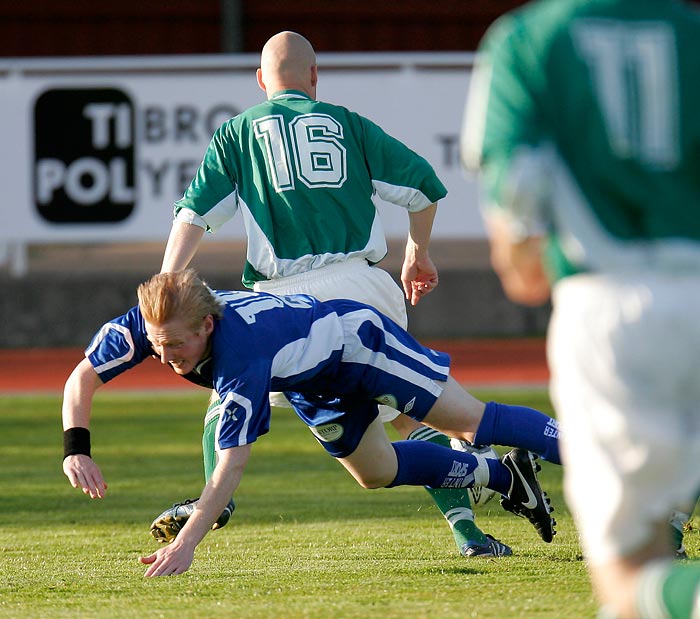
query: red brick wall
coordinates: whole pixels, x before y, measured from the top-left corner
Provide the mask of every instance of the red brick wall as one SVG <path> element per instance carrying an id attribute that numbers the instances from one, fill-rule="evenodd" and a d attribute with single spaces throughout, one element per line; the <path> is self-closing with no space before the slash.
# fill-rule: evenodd
<path id="1" fill-rule="evenodd" d="M 219 14 L 221 0 L 99 0 L 18 0 L 11 2 L 0 2 L 0 56 L 125 55 L 141 54 L 214 53 L 220 51 L 221 33 Z"/>
<path id="2" fill-rule="evenodd" d="M 0 56 L 124 55 L 141 54 L 216 53 L 222 51 L 221 0 L 32 0 L 0 1 Z M 514 0 L 239 0 L 243 51 L 257 52 L 270 35 L 282 30 L 296 30 L 308 37 L 318 51 L 454 51 L 473 50 L 487 26 L 500 14 L 524 2 Z"/>
<path id="3" fill-rule="evenodd" d="M 474 50 L 486 28 L 497 16 L 514 7 L 523 4 L 523 0 L 390 0 L 306 0 L 302 3 L 283 0 L 252 0 L 243 4 L 244 24 L 244 39 L 246 49 L 257 51 L 271 35 L 282 30 L 296 30 L 311 40 L 317 51 L 455 51 Z"/>

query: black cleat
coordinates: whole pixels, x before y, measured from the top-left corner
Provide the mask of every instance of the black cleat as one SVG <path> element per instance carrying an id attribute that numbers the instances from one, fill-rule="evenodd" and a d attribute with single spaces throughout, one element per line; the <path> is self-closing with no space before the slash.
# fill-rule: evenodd
<path id="1" fill-rule="evenodd" d="M 170 508 L 166 510 L 155 519 L 151 525 L 150 532 L 153 537 L 159 542 L 164 543 L 169 543 L 173 541 L 194 511 L 199 498 L 185 500 L 181 503 L 176 503 Z M 212 531 L 221 528 L 227 524 L 235 508 L 233 500 L 231 499 L 220 516 L 212 527 Z"/>
<path id="2" fill-rule="evenodd" d="M 479 542 L 471 541 L 466 542 L 460 549 L 460 553 L 463 557 L 468 558 L 476 557 L 485 558 L 511 556 L 512 552 L 511 548 L 488 534 L 486 534 L 487 541 L 483 543 Z"/>
<path id="3" fill-rule="evenodd" d="M 501 504 L 504 509 L 522 517 L 527 518 L 534 527 L 544 542 L 550 543 L 556 533 L 555 528 L 556 522 L 551 516 L 552 511 L 547 495 L 542 489 L 537 478 L 537 472 L 541 469 L 535 461 L 536 456 L 524 449 L 516 448 L 506 454 L 502 459 L 502 463 L 511 470 L 513 479 L 509 495 L 501 499 Z"/>

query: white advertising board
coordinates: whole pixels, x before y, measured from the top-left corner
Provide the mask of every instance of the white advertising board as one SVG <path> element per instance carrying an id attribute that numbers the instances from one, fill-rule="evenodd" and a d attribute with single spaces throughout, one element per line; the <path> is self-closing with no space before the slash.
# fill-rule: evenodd
<path id="1" fill-rule="evenodd" d="M 215 128 L 225 120 L 264 98 L 254 79 L 259 55 L 224 56 L 0 60 L 0 149 L 2 156 L 0 180 L 4 193 L 1 205 L 0 243 L 97 242 L 165 240 L 170 229 L 173 202 L 178 199 L 194 174 Z M 472 54 L 319 54 L 319 98 L 346 106 L 368 117 L 431 161 L 450 194 L 441 202 L 434 232 L 435 237 L 483 237 L 484 233 L 477 206 L 475 183 L 461 172 L 457 144 L 472 62 Z M 404 210 L 384 204 L 380 209 L 388 237 L 404 236 L 408 225 Z M 245 238 L 239 217 L 219 231 L 217 238 Z"/>

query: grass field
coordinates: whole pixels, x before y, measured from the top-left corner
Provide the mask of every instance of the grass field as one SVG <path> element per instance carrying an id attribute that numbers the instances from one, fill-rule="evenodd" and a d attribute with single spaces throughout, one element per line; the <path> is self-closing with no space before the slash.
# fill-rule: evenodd
<path id="1" fill-rule="evenodd" d="M 137 559 L 158 547 L 147 532 L 151 519 L 175 500 L 197 496 L 202 486 L 200 433 L 207 392 L 193 394 L 152 396 L 97 394 L 93 415 L 93 455 L 109 483 L 108 497 L 95 502 L 70 487 L 61 469 L 60 397 L 6 397 L 0 400 L 0 617 L 5 618 L 210 618 L 229 617 L 266 619 L 399 617 L 482 618 L 593 618 L 595 610 L 572 521 L 562 502 L 560 467 L 544 463 L 541 479 L 555 506 L 559 532 L 551 546 L 542 543 L 528 523 L 502 511 L 496 500 L 476 510 L 480 527 L 512 545 L 515 557 L 465 560 L 459 556 L 447 526 L 425 492 L 418 487 L 364 491 L 318 444 L 292 413 L 275 410 L 270 434 L 260 438 L 236 497 L 237 511 L 228 527 L 207 536 L 198 549 L 192 569 L 182 576 L 146 580 Z M 531 405 L 552 412 L 544 392 L 474 392 L 478 397 Z M 686 545 L 697 556 L 698 536 L 692 531 Z"/>

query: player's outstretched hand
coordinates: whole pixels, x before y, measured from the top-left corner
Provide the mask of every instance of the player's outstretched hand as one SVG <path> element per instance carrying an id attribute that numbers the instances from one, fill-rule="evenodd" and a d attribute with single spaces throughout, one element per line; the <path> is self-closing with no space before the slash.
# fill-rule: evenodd
<path id="1" fill-rule="evenodd" d="M 402 268 L 401 279 L 405 293 L 406 299 L 414 306 L 419 302 L 421 298 L 436 288 L 438 284 L 438 272 L 431 259 L 427 254 L 420 258 L 407 256 Z"/>
<path id="2" fill-rule="evenodd" d="M 151 555 L 138 558 L 141 563 L 149 566 L 144 575 L 146 577 L 152 577 L 176 575 L 183 573 L 189 569 L 194 557 L 194 548 L 188 545 L 179 543 L 177 540 L 168 546 L 161 548 Z"/>
<path id="3" fill-rule="evenodd" d="M 73 487 L 82 489 L 83 493 L 93 498 L 104 498 L 107 487 L 99 467 L 90 456 L 79 454 L 67 456 L 63 462 L 63 470 L 69 481 Z"/>

